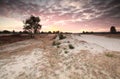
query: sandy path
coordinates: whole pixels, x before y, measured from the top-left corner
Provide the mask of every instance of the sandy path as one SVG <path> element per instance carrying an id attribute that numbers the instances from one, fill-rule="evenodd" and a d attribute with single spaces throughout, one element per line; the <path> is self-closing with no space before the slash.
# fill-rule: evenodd
<path id="1" fill-rule="evenodd" d="M 79 39 L 92 43 L 94 43 L 103 47 L 110 50 L 115 51 L 120 51 L 120 39 L 110 38 L 102 36 L 88 35 L 81 35 L 81 37 L 80 38 L 76 37 L 78 39 Z"/>

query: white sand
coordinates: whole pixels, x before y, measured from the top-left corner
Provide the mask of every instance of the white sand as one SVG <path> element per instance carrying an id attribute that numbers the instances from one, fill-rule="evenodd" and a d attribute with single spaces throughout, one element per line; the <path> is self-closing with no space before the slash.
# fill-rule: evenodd
<path id="1" fill-rule="evenodd" d="M 78 38 L 79 37 L 75 37 L 76 39 L 80 39 L 86 41 L 90 43 L 96 44 L 110 50 L 115 51 L 120 51 L 120 39 L 110 38 L 101 36 L 89 35 L 82 35 L 82 36 Z"/>
<path id="2" fill-rule="evenodd" d="M 103 47 L 105 46 L 100 43 L 99 45 L 99 42 L 96 42 L 97 38 L 100 42 L 100 39 L 98 38 L 104 38 L 104 40 L 106 40 L 110 38 L 98 37 L 100 36 L 97 37 L 92 35 L 90 37 L 88 34 L 88 38 L 86 35 L 81 36 L 75 35 L 70 35 L 72 36 L 68 37 L 65 39 L 58 41 L 60 40 L 55 40 L 62 43 L 61 44 L 60 46 L 63 47 L 58 51 L 62 51 L 63 54 L 65 51 L 65 50 L 73 53 L 78 53 L 82 50 L 86 50 L 93 54 L 104 53 L 102 52 L 109 51 L 107 46 L 107 48 L 105 47 Z M 71 48 L 70 50 L 68 45 L 70 44 L 75 48 L 71 50 Z M 118 45 L 117 40 L 116 42 L 116 48 Z M 108 40 L 106 44 L 109 44 L 110 40 L 109 42 Z M 94 42 L 92 42 L 88 39 L 90 39 Z M 96 39 L 94 38 L 96 37 Z M 69 44 L 68 42 L 69 40 Z M 101 41 L 102 43 L 102 40 Z"/>
<path id="3" fill-rule="evenodd" d="M 16 79 L 14 78 L 19 77 L 19 75 L 23 74 L 30 75 L 28 76 L 32 75 L 36 76 L 36 78 L 40 76 L 41 74 L 40 69 L 42 69 L 42 65 L 46 63 L 46 60 L 43 58 L 42 53 L 43 53 L 41 49 L 34 49 L 34 50 L 30 52 L 30 55 L 16 56 L 11 59 L 10 58 L 11 62 L 7 63 L 7 64 L 0 67 L 0 79 Z M 0 65 L 2 65 L 2 63 L 6 63 L 4 62 L 10 60 L 8 59 L 9 60 L 4 60 L 0 61 L 1 64 Z"/>

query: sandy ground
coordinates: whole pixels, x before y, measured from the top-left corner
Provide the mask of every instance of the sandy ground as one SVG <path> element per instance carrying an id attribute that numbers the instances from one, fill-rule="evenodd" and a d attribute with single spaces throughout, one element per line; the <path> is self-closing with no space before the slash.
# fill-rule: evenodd
<path id="1" fill-rule="evenodd" d="M 118 39 L 104 37 L 100 36 L 90 35 L 83 35 L 81 36 L 77 35 L 73 35 L 67 34 L 65 39 L 61 40 L 57 39 L 59 38 L 53 39 L 55 35 L 53 34 L 54 35 L 50 34 L 52 35 L 41 36 L 37 39 L 32 39 L 14 43 L 2 46 L 0 46 L 0 79 L 120 79 L 120 47 L 119 49 L 120 44 L 120 40 Z M 53 45 L 53 41 L 60 44 Z M 75 48 L 71 49 L 68 45 L 71 45 Z"/>

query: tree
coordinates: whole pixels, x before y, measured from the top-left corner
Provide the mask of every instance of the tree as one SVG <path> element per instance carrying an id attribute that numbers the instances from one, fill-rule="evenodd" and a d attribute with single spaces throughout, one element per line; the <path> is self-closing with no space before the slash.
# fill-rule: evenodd
<path id="1" fill-rule="evenodd" d="M 115 26 L 111 26 L 110 31 L 112 33 L 116 33 L 116 29 Z"/>
<path id="2" fill-rule="evenodd" d="M 8 34 L 8 33 L 12 33 L 11 32 L 7 30 L 3 30 L 2 34 L 3 33 Z"/>
<path id="3" fill-rule="evenodd" d="M 81 32 L 84 34 L 85 34 L 85 31 Z"/>
<path id="4" fill-rule="evenodd" d="M 12 33 L 15 34 L 15 30 L 13 30 Z"/>
<path id="5" fill-rule="evenodd" d="M 29 33 L 30 33 L 33 38 L 33 34 L 35 34 L 39 33 L 40 30 L 42 26 L 39 24 L 40 20 L 40 18 L 38 17 L 36 17 L 32 15 L 27 19 L 25 20 L 24 24 L 24 28 L 23 29 Z"/>

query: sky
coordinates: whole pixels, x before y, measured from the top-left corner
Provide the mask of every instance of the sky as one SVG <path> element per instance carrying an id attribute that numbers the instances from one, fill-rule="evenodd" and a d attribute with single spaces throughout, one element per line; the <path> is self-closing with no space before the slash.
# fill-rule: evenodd
<path id="1" fill-rule="evenodd" d="M 29 15 L 39 16 L 41 20 L 40 23 L 42 26 L 41 32 L 42 31 L 56 31 L 58 30 L 64 32 L 74 32 L 91 31 L 96 32 L 109 31 L 109 30 L 111 26 L 115 26 L 118 31 L 120 31 L 120 0 L 0 0 L 0 30 L 8 30 L 13 31 L 11 30 L 22 31 L 23 29 L 23 21 L 24 21 L 31 16 Z"/>

